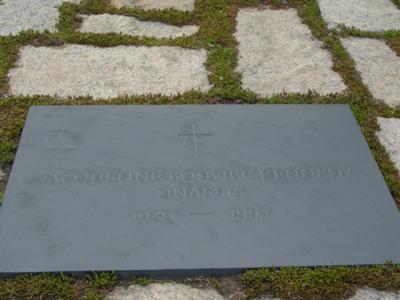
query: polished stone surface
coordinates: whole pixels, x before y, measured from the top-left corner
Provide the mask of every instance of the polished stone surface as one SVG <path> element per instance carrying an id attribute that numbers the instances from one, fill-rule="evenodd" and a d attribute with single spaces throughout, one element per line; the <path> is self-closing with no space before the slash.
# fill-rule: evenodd
<path id="1" fill-rule="evenodd" d="M 165 276 L 225 273 L 256 267 L 373 264 L 387 261 L 400 262 L 400 215 L 350 109 L 341 105 L 274 105 L 236 106 L 71 106 L 31 107 L 0 213 L 0 273 L 39 272 L 74 272 L 115 270 L 125 274 Z"/>

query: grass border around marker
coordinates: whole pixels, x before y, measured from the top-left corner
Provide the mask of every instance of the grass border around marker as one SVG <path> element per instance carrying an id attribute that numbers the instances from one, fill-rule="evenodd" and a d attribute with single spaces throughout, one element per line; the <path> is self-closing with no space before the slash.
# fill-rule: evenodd
<path id="1" fill-rule="evenodd" d="M 375 133 L 379 130 L 377 116 L 400 118 L 400 107 L 392 108 L 374 99 L 367 87 L 363 84 L 352 59 L 340 42 L 340 38 L 351 36 L 384 39 L 400 57 L 400 31 L 390 31 L 377 33 L 363 32 L 350 28 L 343 27 L 338 30 L 329 31 L 321 15 L 317 0 L 290 0 L 291 6 L 296 8 L 303 23 L 309 27 L 316 38 L 322 41 L 324 46 L 331 54 L 335 71 L 339 73 L 348 88 L 344 93 L 322 96 L 312 92 L 305 94 L 281 94 L 263 98 L 241 87 L 240 74 L 235 73 L 238 57 L 238 44 L 233 36 L 236 25 L 236 15 L 240 7 L 258 7 L 263 10 L 266 4 L 275 9 L 287 9 L 280 0 L 198 0 L 192 12 L 169 10 L 160 11 L 125 8 L 119 10 L 108 5 L 107 0 L 85 0 L 80 4 L 64 3 L 60 8 L 60 19 L 57 33 L 26 31 L 14 37 L 0 37 L 0 165 L 6 170 L 10 170 L 29 106 L 35 105 L 126 104 L 132 105 L 149 104 L 219 104 L 223 103 L 302 104 L 349 104 L 355 116 L 392 193 L 400 207 L 400 176 L 388 154 L 378 140 Z M 192 49 L 205 48 L 208 52 L 207 69 L 209 73 L 209 81 L 214 87 L 207 93 L 191 91 L 172 97 L 157 95 L 122 97 L 96 101 L 89 97 L 80 97 L 61 100 L 46 96 L 22 97 L 7 96 L 7 74 L 17 61 L 19 48 L 24 45 L 45 46 L 55 46 L 72 43 L 105 47 L 119 45 L 154 46 L 161 45 L 178 46 Z M 355 288 L 365 285 L 379 289 L 391 291 L 400 288 L 400 266 L 387 265 L 367 267 L 301 268 L 273 269 L 250 271 L 243 275 L 241 281 L 248 297 L 268 293 L 284 298 L 297 297 L 299 299 L 332 299 L 353 294 Z M 24 276 L 0 281 L 0 296 L 28 299 L 48 298 L 66 298 L 80 294 L 82 299 L 96 299 L 106 293 L 119 281 L 109 275 L 94 275 L 89 279 L 79 280 L 71 278 L 43 274 L 38 276 Z M 142 20 L 158 21 L 174 25 L 196 24 L 200 26 L 199 32 L 192 36 L 174 39 L 141 38 L 118 34 L 91 34 L 75 32 L 80 22 L 78 15 L 107 13 L 133 16 Z M 400 0 L 393 0 L 396 5 L 400 6 Z"/>

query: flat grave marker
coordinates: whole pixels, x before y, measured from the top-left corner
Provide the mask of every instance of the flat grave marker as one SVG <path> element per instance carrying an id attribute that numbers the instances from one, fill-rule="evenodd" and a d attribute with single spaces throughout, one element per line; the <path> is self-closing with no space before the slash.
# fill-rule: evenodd
<path id="1" fill-rule="evenodd" d="M 382 264 L 386 261 L 400 262 L 400 214 L 354 117 L 347 105 L 317 105 L 185 106 L 57 106 L 32 107 L 29 113 L 0 212 L 0 274 L 5 275 L 29 272 L 63 272 L 80 274 L 85 272 L 114 270 L 129 275 L 169 276 L 229 273 L 251 268 L 278 266 L 314 266 Z"/>

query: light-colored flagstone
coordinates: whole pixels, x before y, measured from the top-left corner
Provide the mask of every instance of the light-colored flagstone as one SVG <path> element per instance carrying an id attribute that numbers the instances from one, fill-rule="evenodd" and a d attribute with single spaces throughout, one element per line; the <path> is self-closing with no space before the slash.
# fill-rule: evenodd
<path id="1" fill-rule="evenodd" d="M 70 2 L 77 3 L 81 0 L 39 0 L 35 1 L 31 0 L 0 0 L 0 35 L 3 36 L 11 34 L 16 35 L 22 31 L 32 29 L 32 30 L 43 31 L 48 30 L 52 32 L 56 31 L 56 25 L 58 21 L 59 14 L 58 7 L 63 2 Z"/>
<path id="2" fill-rule="evenodd" d="M 166 283 L 164 284 L 152 284 L 145 286 L 132 285 L 127 288 L 122 287 L 118 287 L 107 296 L 104 300 L 225 300 L 217 291 L 210 289 L 205 290 L 193 288 L 189 286 L 181 284 Z"/>
<path id="3" fill-rule="evenodd" d="M 356 293 L 350 300 L 400 300 L 400 293 L 392 293 L 379 291 L 372 289 L 368 288 L 364 288 L 362 289 L 358 289 Z"/>
<path id="4" fill-rule="evenodd" d="M 400 119 L 394 118 L 383 118 L 379 117 L 378 120 L 379 125 L 381 129 L 377 134 L 378 137 L 381 143 L 389 154 L 392 160 L 395 164 L 398 170 L 400 171 Z"/>
<path id="5" fill-rule="evenodd" d="M 61 47 L 42 47 L 24 46 L 20 52 L 20 57 L 15 66 L 9 73 L 9 82 L 11 94 L 16 95 L 49 95 L 63 98 L 71 96 L 91 96 L 95 98 L 112 98 L 120 95 L 153 94 L 173 95 L 190 90 L 208 91 L 211 87 L 209 83 L 205 66 L 207 55 L 206 50 L 192 50 L 175 47 L 146 47 L 122 46 L 107 48 L 99 48 L 91 46 L 75 45 L 68 45 Z"/>
<path id="6" fill-rule="evenodd" d="M 198 31 L 198 26 L 190 25 L 179 27 L 156 22 L 141 21 L 136 18 L 132 17 L 118 15 L 104 14 L 99 15 L 81 15 L 82 23 L 80 30 L 81 32 L 94 33 L 112 33 L 112 32 L 138 36 L 143 36 L 159 38 L 174 38 L 192 35 Z"/>
<path id="7" fill-rule="evenodd" d="M 169 9 L 173 8 L 178 10 L 189 11 L 194 9 L 195 0 L 111 0 L 111 4 L 119 8 L 126 6 L 129 7 L 136 7 L 146 9 Z"/>
<path id="8" fill-rule="evenodd" d="M 365 31 L 382 31 L 394 29 L 400 29 L 400 11 L 391 0 L 318 0 L 322 16 L 328 24 L 329 29 L 336 28 L 339 24 Z"/>
<path id="9" fill-rule="evenodd" d="M 374 39 L 360 38 L 349 38 L 347 39 L 342 39 L 342 43 L 355 62 L 356 68 L 360 74 L 364 83 L 366 84 L 375 98 L 382 100 L 387 104 L 391 106 L 395 106 L 400 105 L 400 58 L 386 45 L 384 41 Z"/>
<path id="10" fill-rule="evenodd" d="M 352 297 L 348 299 L 351 300 L 400 300 L 400 293 L 393 293 L 381 291 L 379 291 L 369 288 L 362 288 L 357 290 L 355 295 Z M 279 299 L 266 296 L 265 297 L 261 297 L 256 299 L 257 300 L 279 300 Z"/>
<path id="11" fill-rule="evenodd" d="M 242 76 L 242 84 L 244 88 L 249 89 L 262 96 L 268 96 L 285 92 L 290 93 L 294 92 L 305 93 L 312 90 L 323 95 L 342 91 L 346 88 L 340 76 L 332 70 L 333 64 L 329 52 L 321 48 L 323 43 L 315 39 L 307 26 L 302 24 L 295 9 L 283 10 L 275 10 L 241 9 L 237 18 L 238 25 L 235 36 L 239 43 L 239 60 L 237 70 Z"/>

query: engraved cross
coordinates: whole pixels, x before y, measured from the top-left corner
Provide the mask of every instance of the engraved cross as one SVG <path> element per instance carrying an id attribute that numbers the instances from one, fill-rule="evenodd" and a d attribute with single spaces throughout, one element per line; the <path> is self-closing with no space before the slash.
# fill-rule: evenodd
<path id="1" fill-rule="evenodd" d="M 205 136 L 209 136 L 212 134 L 210 133 L 198 133 L 197 131 L 197 127 L 195 123 L 192 123 L 192 131 L 193 132 L 189 133 L 178 134 L 178 136 L 191 136 L 193 140 L 194 156 L 196 158 L 200 157 L 199 156 L 199 150 L 198 139 Z"/>

